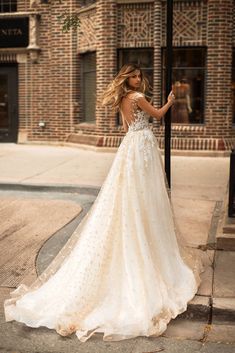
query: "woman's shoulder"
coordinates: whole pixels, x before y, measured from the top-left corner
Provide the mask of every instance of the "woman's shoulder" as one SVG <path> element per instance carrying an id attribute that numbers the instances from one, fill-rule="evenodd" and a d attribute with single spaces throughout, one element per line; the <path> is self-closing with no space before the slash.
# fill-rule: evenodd
<path id="1" fill-rule="evenodd" d="M 125 97 L 131 99 L 136 100 L 136 101 L 140 98 L 145 98 L 145 94 L 141 92 L 135 91 L 130 91 L 130 93 L 129 91 Z"/>

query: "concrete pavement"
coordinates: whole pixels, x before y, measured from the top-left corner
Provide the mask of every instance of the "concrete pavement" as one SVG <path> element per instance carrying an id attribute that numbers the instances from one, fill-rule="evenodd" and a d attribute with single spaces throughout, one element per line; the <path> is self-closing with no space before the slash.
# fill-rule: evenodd
<path id="1" fill-rule="evenodd" d="M 18 285 L 23 280 L 30 281 L 47 266 L 69 237 L 73 230 L 91 206 L 110 168 L 115 155 L 115 149 L 108 151 L 85 147 L 32 145 L 0 144 L 0 212 L 1 226 L 4 236 L 0 240 L 3 255 L 8 248 L 7 234 L 11 233 L 16 254 L 18 246 L 23 250 L 20 257 L 10 257 L 1 266 L 0 276 L 1 286 L 1 302 L 6 298 L 13 287 Z M 229 157 L 179 156 L 172 156 L 172 198 L 176 217 L 179 228 L 189 246 L 203 248 L 208 260 L 206 270 L 202 277 L 202 283 L 196 296 L 190 304 L 187 312 L 182 314 L 180 318 L 171 322 L 164 336 L 168 337 L 212 341 L 235 342 L 235 310 L 234 251 L 221 251 L 216 249 L 216 234 L 227 188 L 229 167 Z M 20 327 L 18 323 L 5 323 L 1 311 L 1 323 L 0 334 L 4 328 Z M 186 330 L 189 317 L 191 321 L 191 330 Z M 32 222 L 35 212 L 38 216 L 36 223 Z M 38 239 L 29 245 L 30 239 Z M 50 208 L 50 217 L 47 217 L 47 212 Z M 20 263 L 20 271 L 17 272 L 17 267 Z M 6 338 L 7 343 L 10 347 L 9 339 Z M 27 227 L 27 238 L 24 228 Z M 31 216 L 27 210 L 31 209 Z"/>

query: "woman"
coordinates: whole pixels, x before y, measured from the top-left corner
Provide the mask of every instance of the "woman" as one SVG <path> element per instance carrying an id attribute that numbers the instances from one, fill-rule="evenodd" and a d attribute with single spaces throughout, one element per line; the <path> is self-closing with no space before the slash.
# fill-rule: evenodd
<path id="1" fill-rule="evenodd" d="M 166 328 L 168 322 L 186 309 L 188 301 L 194 297 L 198 287 L 198 274 L 200 269 L 197 263 L 185 265 L 190 256 L 183 259 L 178 246 L 170 202 L 168 197 L 161 157 L 156 139 L 149 126 L 147 114 L 157 119 L 162 118 L 174 101 L 174 95 L 170 93 L 166 104 L 160 109 L 154 108 L 145 98 L 144 93 L 148 88 L 147 81 L 139 68 L 133 65 L 125 65 L 111 83 L 103 95 L 102 104 L 107 105 L 120 110 L 126 134 L 118 150 L 109 172 L 97 198 L 91 209 L 70 239 L 45 272 L 30 286 L 22 284 L 11 294 L 12 298 L 5 301 L 5 315 L 7 321 L 16 320 L 32 327 L 46 326 L 65 336 L 74 332 L 83 343 L 96 332 L 103 333 L 103 340 L 120 340 L 140 336 L 160 335 Z"/>

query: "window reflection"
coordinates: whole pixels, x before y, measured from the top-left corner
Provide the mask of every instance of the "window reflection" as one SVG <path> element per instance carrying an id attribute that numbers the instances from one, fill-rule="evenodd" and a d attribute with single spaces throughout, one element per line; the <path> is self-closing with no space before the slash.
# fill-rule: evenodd
<path id="1" fill-rule="evenodd" d="M 119 50 L 118 55 L 118 71 L 125 64 L 129 63 L 139 65 L 140 67 L 143 71 L 150 84 L 150 87 L 153 87 L 153 49 L 151 48 L 132 48 L 130 49 L 123 49 Z M 118 124 L 121 124 L 121 120 L 119 115 L 118 113 L 117 120 Z M 147 91 L 147 97 L 148 95 L 150 100 L 152 93 L 150 90 L 148 93 Z"/>
<path id="2" fill-rule="evenodd" d="M 82 68 L 81 77 L 81 82 L 82 102 L 82 113 L 83 121 L 88 122 L 95 122 L 95 118 L 96 96 L 96 52 L 91 52 L 93 53 L 88 53 L 81 55 L 81 70 Z"/>
<path id="3" fill-rule="evenodd" d="M 174 48 L 173 51 L 172 88 L 176 97 L 176 101 L 171 110 L 172 123 L 190 124 L 204 123 L 204 93 L 205 71 L 205 63 L 206 53 L 205 48 Z M 166 52 L 163 48 L 163 73 L 162 88 L 163 104 L 166 100 L 165 93 L 165 76 Z"/>
<path id="4" fill-rule="evenodd" d="M 140 48 L 136 49 L 123 49 L 119 51 L 118 56 L 118 70 L 125 64 L 129 63 L 139 65 L 143 71 L 149 82 L 151 87 L 153 86 L 153 49 L 145 49 Z"/>

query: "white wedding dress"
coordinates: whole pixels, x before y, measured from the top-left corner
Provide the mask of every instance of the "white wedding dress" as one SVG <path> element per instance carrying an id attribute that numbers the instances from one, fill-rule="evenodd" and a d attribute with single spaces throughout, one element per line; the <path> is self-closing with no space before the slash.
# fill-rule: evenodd
<path id="1" fill-rule="evenodd" d="M 201 262 L 188 252 L 188 256 L 182 253 L 177 240 L 171 204 L 168 196 L 162 162 L 157 140 L 150 127 L 147 116 L 138 108 L 137 101 L 141 94 L 136 92 L 133 97 L 133 120 L 117 152 L 109 172 L 96 200 L 91 209 L 70 239 L 45 272 L 32 285 L 21 284 L 4 303 L 6 321 L 16 320 L 32 327 L 46 326 L 64 336 L 75 332 L 79 340 L 84 342 L 96 332 L 103 333 L 103 340 L 120 340 L 140 336 L 159 335 L 163 333 L 169 321 L 187 309 L 187 304 L 196 294 L 200 280 L 198 275 L 202 269 Z"/>

